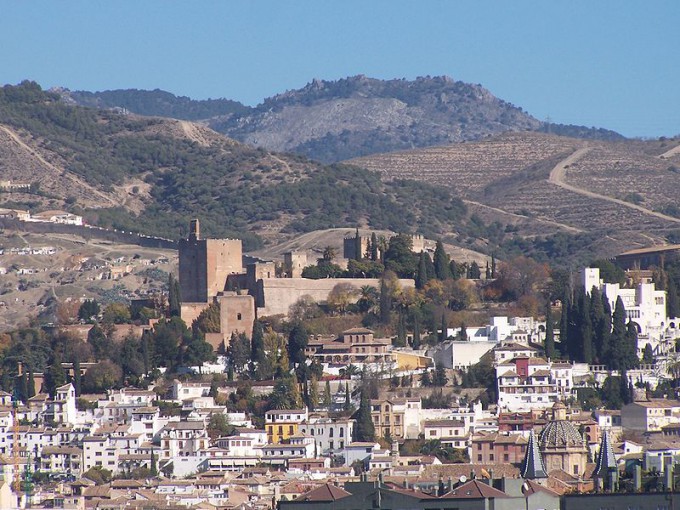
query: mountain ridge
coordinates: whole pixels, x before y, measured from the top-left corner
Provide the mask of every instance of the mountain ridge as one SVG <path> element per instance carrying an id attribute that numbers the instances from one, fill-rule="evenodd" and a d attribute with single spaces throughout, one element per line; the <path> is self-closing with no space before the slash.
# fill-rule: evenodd
<path id="1" fill-rule="evenodd" d="M 256 107 L 236 106 L 225 112 L 214 109 L 203 119 L 183 117 L 187 120 L 197 120 L 234 139 L 250 145 L 278 152 L 293 152 L 326 163 L 330 163 L 372 154 L 477 140 L 507 131 L 543 131 L 589 139 L 623 139 L 622 135 L 606 129 L 548 123 L 537 120 L 522 109 L 495 96 L 481 85 L 462 82 L 446 76 L 383 80 L 358 75 L 336 80 L 314 79 L 302 88 L 289 90 L 265 99 Z M 134 109 L 133 105 L 142 101 L 134 96 L 143 96 L 148 107 L 148 93 L 128 90 L 129 99 L 124 101 L 126 91 L 108 91 L 103 93 L 73 92 L 64 93 L 68 99 L 87 106 L 124 107 L 136 113 L 166 116 L 166 110 Z M 160 104 L 169 101 L 167 93 L 158 90 Z M 195 101 L 196 109 L 207 108 L 206 101 Z M 188 98 L 177 98 L 181 104 L 192 104 Z M 110 101 L 119 97 L 118 103 Z"/>

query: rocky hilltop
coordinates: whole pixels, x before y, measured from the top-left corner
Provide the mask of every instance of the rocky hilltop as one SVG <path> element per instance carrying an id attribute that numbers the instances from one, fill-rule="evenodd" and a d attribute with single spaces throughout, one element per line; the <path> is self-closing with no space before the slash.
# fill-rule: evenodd
<path id="1" fill-rule="evenodd" d="M 333 81 L 314 80 L 301 89 L 288 91 L 265 100 L 254 109 L 226 100 L 193 101 L 161 91 L 60 92 L 69 100 L 82 105 L 124 109 L 143 115 L 169 116 L 202 122 L 234 139 L 250 145 L 274 151 L 297 153 L 322 162 L 334 162 L 371 154 L 442 145 L 464 141 L 480 140 L 503 132 L 544 131 L 582 138 L 621 139 L 620 135 L 608 130 L 555 124 L 546 125 L 516 106 L 496 97 L 479 84 L 470 84 L 447 77 L 422 77 L 412 81 L 403 79 L 380 80 L 361 75 Z"/>

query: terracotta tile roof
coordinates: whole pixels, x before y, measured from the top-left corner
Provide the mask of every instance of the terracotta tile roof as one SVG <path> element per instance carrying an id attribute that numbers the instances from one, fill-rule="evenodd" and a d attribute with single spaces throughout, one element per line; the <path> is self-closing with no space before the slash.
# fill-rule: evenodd
<path id="1" fill-rule="evenodd" d="M 509 496 L 503 492 L 479 480 L 475 479 L 469 481 L 454 489 L 450 492 L 441 496 L 441 499 L 475 499 L 504 498 L 508 498 Z"/>
<path id="2" fill-rule="evenodd" d="M 298 497 L 293 501 L 323 502 L 329 502 L 341 499 L 351 495 L 350 493 L 330 483 L 326 483 Z"/>

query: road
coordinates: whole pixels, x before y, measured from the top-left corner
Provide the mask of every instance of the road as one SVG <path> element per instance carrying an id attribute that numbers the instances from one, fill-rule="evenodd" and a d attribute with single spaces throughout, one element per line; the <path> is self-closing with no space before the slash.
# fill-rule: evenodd
<path id="1" fill-rule="evenodd" d="M 582 147 L 577 150 L 559 163 L 551 170 L 548 181 L 551 183 L 578 194 L 596 199 L 603 200 L 623 206 L 666 221 L 680 224 L 680 219 L 651 210 L 619 199 L 589 191 L 576 187 L 565 182 L 566 176 L 566 169 L 587 154 L 591 150 L 587 147 Z"/>

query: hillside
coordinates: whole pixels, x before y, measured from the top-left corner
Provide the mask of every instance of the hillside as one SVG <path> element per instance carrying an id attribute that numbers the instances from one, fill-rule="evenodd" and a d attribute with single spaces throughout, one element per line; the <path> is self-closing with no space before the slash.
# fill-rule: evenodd
<path id="1" fill-rule="evenodd" d="M 62 92 L 67 99 L 86 106 L 119 107 L 143 115 L 172 116 L 182 119 L 199 120 L 199 112 L 203 112 L 202 122 L 236 140 L 272 151 L 301 154 L 312 159 L 328 163 L 376 153 L 476 140 L 508 131 L 538 130 L 588 139 L 623 139 L 620 135 L 609 130 L 554 124 L 548 125 L 532 117 L 520 108 L 494 96 L 480 85 L 470 84 L 444 77 L 426 77 L 413 80 L 378 80 L 359 75 L 335 81 L 314 80 L 301 89 L 289 91 L 267 99 L 253 109 L 224 100 L 193 101 L 160 91 Z"/>
<path id="2" fill-rule="evenodd" d="M 626 249 L 663 242 L 680 231 L 680 210 L 677 206 L 676 190 L 680 180 L 679 140 L 635 141 L 618 142 L 590 141 L 536 133 L 509 133 L 479 142 L 369 156 L 351 162 L 379 172 L 388 179 L 416 179 L 442 187 L 455 187 L 461 194 L 468 207 L 487 222 L 498 221 L 512 225 L 518 236 L 513 242 L 504 241 L 506 248 L 561 257 L 565 250 L 585 249 L 600 256 L 609 256 Z M 527 237 L 539 239 L 531 246 L 526 241 Z"/>
<path id="3" fill-rule="evenodd" d="M 467 229 L 466 208 L 453 192 L 413 181 L 397 180 L 382 182 L 378 174 L 348 165 L 324 166 L 301 157 L 280 155 L 242 145 L 202 126 L 183 121 L 125 115 L 114 111 L 86 108 L 66 104 L 55 94 L 42 91 L 36 83 L 26 82 L 18 86 L 4 86 L 0 92 L 0 170 L 4 179 L 33 184 L 31 193 L 0 193 L 0 207 L 30 208 L 33 212 L 46 209 L 64 209 L 83 214 L 90 223 L 174 238 L 184 233 L 190 218 L 200 216 L 206 235 L 241 237 L 247 250 L 259 247 L 264 243 L 280 241 L 299 233 L 324 228 L 362 226 L 404 232 L 420 232 L 431 237 Z"/>

